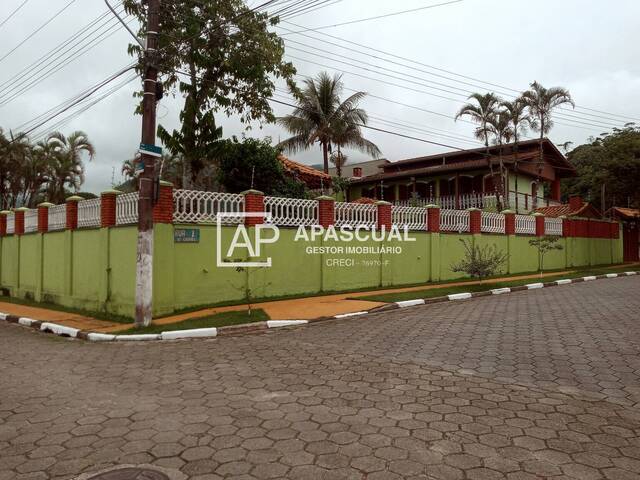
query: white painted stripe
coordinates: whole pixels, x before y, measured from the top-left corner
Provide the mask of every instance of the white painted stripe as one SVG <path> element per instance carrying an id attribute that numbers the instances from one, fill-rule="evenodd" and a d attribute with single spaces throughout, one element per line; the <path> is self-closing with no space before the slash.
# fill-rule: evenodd
<path id="1" fill-rule="evenodd" d="M 583 280 L 586 281 L 592 281 L 597 279 L 597 277 L 595 276 L 587 276 L 583 277 Z"/>
<path id="2" fill-rule="evenodd" d="M 133 334 L 131 335 L 116 335 L 115 341 L 139 341 L 158 340 L 162 337 L 158 334 Z"/>
<path id="3" fill-rule="evenodd" d="M 401 308 L 402 308 L 425 304 L 425 300 L 423 299 L 416 299 L 412 300 L 394 302 Z"/>
<path id="4" fill-rule="evenodd" d="M 572 284 L 572 280 L 570 279 L 560 279 L 562 280 L 557 280 L 555 283 L 558 285 Z"/>
<path id="5" fill-rule="evenodd" d="M 635 275 L 638 273 L 635 271 L 627 271 L 629 272 L 625 272 L 625 275 L 630 276 Z"/>
<path id="6" fill-rule="evenodd" d="M 97 342 L 104 341 L 112 341 L 116 339 L 116 335 L 111 334 L 97 333 L 89 333 L 87 337 L 89 341 L 93 341 Z"/>
<path id="7" fill-rule="evenodd" d="M 533 284 L 528 284 L 526 285 L 527 289 L 539 289 L 544 287 L 544 284 L 542 283 L 531 283 Z"/>
<path id="8" fill-rule="evenodd" d="M 31 327 L 35 320 L 26 317 L 22 317 L 18 319 L 18 323 L 21 325 L 28 327 Z"/>
<path id="9" fill-rule="evenodd" d="M 369 313 L 366 311 L 360 311 L 358 312 L 348 313 L 336 315 L 335 314 L 334 318 L 343 318 L 362 315 Z"/>
<path id="10" fill-rule="evenodd" d="M 309 322 L 306 320 L 268 320 L 267 323 L 268 328 L 274 328 L 290 326 L 306 324 Z"/>
<path id="11" fill-rule="evenodd" d="M 217 336 L 217 328 L 213 327 L 209 328 L 204 328 L 172 331 L 162 332 L 160 336 L 162 340 L 166 340 L 188 338 L 192 338 L 213 337 Z"/>
<path id="12" fill-rule="evenodd" d="M 493 295 L 498 295 L 511 292 L 511 289 L 507 287 L 503 288 L 493 289 L 491 291 Z"/>
<path id="13" fill-rule="evenodd" d="M 0 313 L 0 320 L 6 320 L 7 314 L 3 313 Z"/>
<path id="14" fill-rule="evenodd" d="M 451 294 L 447 296 L 449 299 L 450 300 L 460 300 L 472 298 L 472 294 L 470 293 L 464 292 L 466 293 Z"/>
<path id="15" fill-rule="evenodd" d="M 607 276 L 605 277 L 610 278 L 614 278 L 618 277 L 618 274 L 616 273 L 610 273 L 605 275 Z"/>
<path id="16" fill-rule="evenodd" d="M 41 324 L 40 329 L 42 331 L 48 330 L 52 332 L 57 335 L 67 335 L 70 337 L 75 338 L 80 329 L 68 327 L 63 325 L 59 325 L 54 323 L 45 322 Z"/>

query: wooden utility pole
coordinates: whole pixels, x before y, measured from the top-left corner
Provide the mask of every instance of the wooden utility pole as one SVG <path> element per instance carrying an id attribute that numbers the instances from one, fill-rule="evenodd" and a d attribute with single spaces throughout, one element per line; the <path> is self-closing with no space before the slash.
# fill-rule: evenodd
<path id="1" fill-rule="evenodd" d="M 155 183 L 155 156 L 142 151 L 141 158 L 144 168 L 139 177 L 138 224 L 136 277 L 136 297 L 135 326 L 146 326 L 150 324 L 152 319 L 153 241 L 153 211 Z M 158 72 L 156 65 L 157 57 L 160 4 L 160 0 L 147 0 L 147 25 L 146 48 L 144 54 L 144 85 L 142 131 L 141 143 L 147 146 L 154 146 L 156 137 L 156 88 Z"/>

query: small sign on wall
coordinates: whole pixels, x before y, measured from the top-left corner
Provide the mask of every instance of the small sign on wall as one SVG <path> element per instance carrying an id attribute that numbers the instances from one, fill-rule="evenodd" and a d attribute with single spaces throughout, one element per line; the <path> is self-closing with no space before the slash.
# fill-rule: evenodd
<path id="1" fill-rule="evenodd" d="M 188 228 L 184 229 L 174 229 L 174 243 L 199 243 L 200 239 L 200 230 L 195 228 Z"/>

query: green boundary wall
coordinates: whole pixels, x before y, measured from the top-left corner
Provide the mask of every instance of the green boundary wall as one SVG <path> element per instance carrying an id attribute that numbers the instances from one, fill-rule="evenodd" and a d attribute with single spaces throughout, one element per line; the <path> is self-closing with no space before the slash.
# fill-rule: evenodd
<path id="1" fill-rule="evenodd" d="M 280 240 L 262 247 L 261 258 L 272 257 L 272 267 L 237 268 L 216 266 L 217 233 L 215 225 L 184 225 L 156 224 L 154 228 L 154 316 L 192 307 L 243 301 L 249 290 L 251 298 L 262 298 L 303 295 L 371 288 L 401 286 L 461 278 L 460 274 L 451 271 L 451 265 L 463 256 L 463 246 L 459 239 L 468 239 L 479 245 L 495 245 L 510 256 L 503 273 L 515 274 L 536 271 L 538 267 L 538 251 L 528 243 L 532 236 L 488 234 L 462 234 L 409 232 L 415 242 L 325 242 L 320 238 L 313 241 L 295 241 L 296 229 L 280 227 Z M 29 234 L 0 237 L 0 288 L 12 296 L 59 304 L 70 307 L 133 317 L 135 309 L 136 226 L 119 227 Z M 617 239 L 563 237 L 559 241 L 563 249 L 545 255 L 544 270 L 621 263 L 623 259 L 622 237 Z M 307 253 L 308 247 L 400 246 L 403 253 Z M 175 243 L 173 231 L 177 228 L 199 229 L 198 243 Z M 236 227 L 221 227 L 221 246 L 224 257 L 235 231 Z M 238 249 L 231 260 L 248 260 L 248 252 Z"/>

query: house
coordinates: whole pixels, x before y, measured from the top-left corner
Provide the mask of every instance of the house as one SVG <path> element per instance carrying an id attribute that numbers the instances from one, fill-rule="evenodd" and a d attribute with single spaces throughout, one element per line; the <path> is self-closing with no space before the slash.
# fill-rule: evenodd
<path id="1" fill-rule="evenodd" d="M 569 198 L 569 203 L 542 207 L 536 209 L 536 212 L 542 213 L 548 217 L 559 217 L 563 216 L 570 217 L 578 217 L 599 219 L 603 217 L 600 211 L 594 207 L 591 203 L 584 202 L 580 195 L 574 195 Z"/>
<path id="2" fill-rule="evenodd" d="M 640 209 L 625 208 L 619 207 L 612 207 L 607 212 L 608 217 L 621 221 L 623 232 L 623 258 L 625 262 L 636 262 L 640 260 Z"/>
<path id="3" fill-rule="evenodd" d="M 349 201 L 363 197 L 384 200 L 400 205 L 422 205 L 430 203 L 438 204 L 444 208 L 495 208 L 498 188 L 503 181 L 505 195 L 501 202 L 503 208 L 508 207 L 521 212 L 529 212 L 539 206 L 560 205 L 560 180 L 577 175 L 575 169 L 551 141 L 543 139 L 543 165 L 539 168 L 539 140 L 520 141 L 517 147 L 513 144 L 489 147 L 488 152 L 484 147 L 419 157 L 382 164 L 380 172 L 358 178 L 351 178 L 348 195 Z M 502 181 L 498 171 L 501 160 L 506 172 Z"/>
<path id="4" fill-rule="evenodd" d="M 295 179 L 304 182 L 310 190 L 321 190 L 331 188 L 331 176 L 310 166 L 299 163 L 292 160 L 281 154 L 277 157 L 287 174 L 288 174 Z"/>
<path id="5" fill-rule="evenodd" d="M 382 159 L 376 159 L 350 164 L 349 162 L 341 168 L 341 175 L 345 178 L 358 178 L 375 174 L 380 173 L 382 167 L 392 162 L 383 157 Z M 337 169 L 335 166 L 329 168 L 329 176 L 337 176 Z M 315 166 L 313 167 L 322 171 L 322 165 Z"/>

